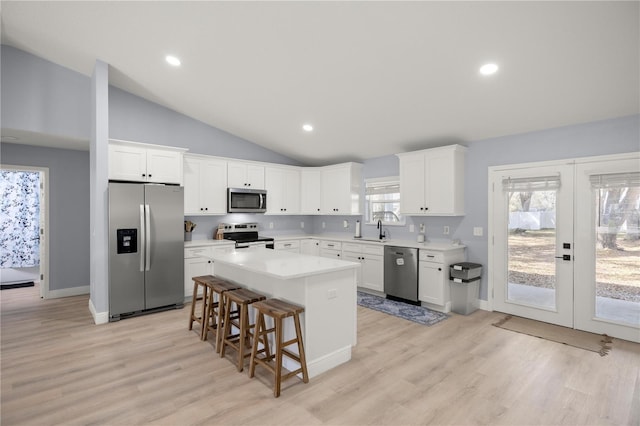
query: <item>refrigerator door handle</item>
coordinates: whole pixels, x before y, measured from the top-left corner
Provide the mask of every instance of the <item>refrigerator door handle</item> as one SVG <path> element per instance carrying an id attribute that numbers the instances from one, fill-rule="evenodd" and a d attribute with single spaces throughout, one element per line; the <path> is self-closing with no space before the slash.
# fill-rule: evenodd
<path id="1" fill-rule="evenodd" d="M 145 267 L 145 257 L 144 253 L 146 252 L 145 242 L 146 240 L 146 231 L 144 210 L 144 205 L 141 204 L 140 206 L 140 271 L 144 273 Z"/>
<path id="2" fill-rule="evenodd" d="M 146 239 L 145 244 L 145 265 L 146 263 L 145 271 L 150 271 L 150 266 L 151 238 L 150 231 L 151 227 L 150 220 L 150 208 L 148 204 L 145 204 L 144 209 L 145 207 L 145 224 L 146 230 L 145 235 Z"/>

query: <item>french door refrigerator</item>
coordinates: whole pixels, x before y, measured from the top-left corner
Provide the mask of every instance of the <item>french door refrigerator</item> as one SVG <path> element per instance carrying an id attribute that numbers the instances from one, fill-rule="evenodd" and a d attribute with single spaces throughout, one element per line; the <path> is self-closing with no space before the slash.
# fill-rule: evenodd
<path id="1" fill-rule="evenodd" d="M 109 315 L 110 321 L 116 321 L 127 316 L 151 312 L 158 310 L 182 307 L 184 300 L 183 268 L 184 270 L 183 187 L 148 184 L 120 183 L 111 182 L 108 189 L 109 205 Z"/>

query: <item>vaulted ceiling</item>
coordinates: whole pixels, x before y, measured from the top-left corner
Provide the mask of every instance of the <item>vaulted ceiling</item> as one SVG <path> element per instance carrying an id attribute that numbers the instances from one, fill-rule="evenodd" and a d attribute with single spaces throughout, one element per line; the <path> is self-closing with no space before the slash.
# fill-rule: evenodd
<path id="1" fill-rule="evenodd" d="M 640 45 L 639 2 L 454 2 L 227 2 L 147 1 L 22 2 L 2 1 L 2 42 L 90 76 L 97 58 L 111 64 L 110 84 L 310 165 L 369 158 L 454 142 L 466 143 L 482 139 L 639 113 Z M 484 77 L 477 70 L 488 61 L 499 65 L 496 74 Z M 176 68 L 164 62 L 167 54 L 178 56 L 182 65 Z M 313 132 L 301 130 L 304 123 L 313 124 Z"/>

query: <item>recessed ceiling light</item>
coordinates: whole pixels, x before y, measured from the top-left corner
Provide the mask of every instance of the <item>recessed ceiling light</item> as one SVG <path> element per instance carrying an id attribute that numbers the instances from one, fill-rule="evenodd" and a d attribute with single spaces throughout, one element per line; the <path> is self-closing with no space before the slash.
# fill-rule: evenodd
<path id="1" fill-rule="evenodd" d="M 313 131 L 313 126 L 309 124 L 304 124 L 302 127 L 304 131 L 309 132 Z"/>
<path id="2" fill-rule="evenodd" d="M 167 55 L 165 58 L 166 61 L 171 65 L 175 66 L 179 66 L 181 65 L 181 61 L 176 57 L 171 55 Z"/>
<path id="3" fill-rule="evenodd" d="M 491 75 L 497 72 L 498 68 L 497 64 L 491 63 L 487 63 L 480 68 L 479 71 L 482 75 Z"/>

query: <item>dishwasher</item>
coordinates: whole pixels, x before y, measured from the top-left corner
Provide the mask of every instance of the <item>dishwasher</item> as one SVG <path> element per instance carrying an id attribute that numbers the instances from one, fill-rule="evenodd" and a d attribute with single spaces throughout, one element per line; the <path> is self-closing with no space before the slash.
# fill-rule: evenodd
<path id="1" fill-rule="evenodd" d="M 384 255 L 384 291 L 388 298 L 394 300 L 399 300 L 419 305 L 418 294 L 418 249 L 393 246 L 385 246 Z"/>

